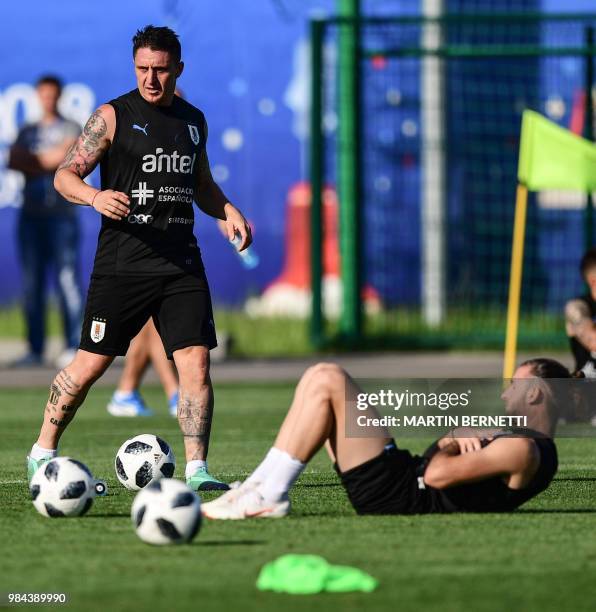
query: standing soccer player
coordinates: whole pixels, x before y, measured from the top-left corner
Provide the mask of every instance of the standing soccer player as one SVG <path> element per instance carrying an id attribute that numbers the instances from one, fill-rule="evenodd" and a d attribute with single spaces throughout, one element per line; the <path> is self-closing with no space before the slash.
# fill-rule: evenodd
<path id="1" fill-rule="evenodd" d="M 98 108 L 89 119 L 81 135 L 56 172 L 55 187 L 70 202 L 93 207 L 103 217 L 88 295 L 80 347 L 73 361 L 53 381 L 40 435 L 28 458 L 29 479 L 39 465 L 56 455 L 59 439 L 94 382 L 102 375 L 117 355 L 125 355 L 131 340 L 152 316 L 169 358 L 175 360 L 180 382 L 178 418 L 185 443 L 187 484 L 197 491 L 229 488 L 208 473 L 206 460 L 213 412 L 213 394 L 209 372 L 209 350 L 217 345 L 208 284 L 194 232 L 193 199 L 206 214 L 225 221 L 230 241 L 239 232 L 242 250 L 251 244 L 250 227 L 241 213 L 230 203 L 212 178 L 206 150 L 207 126 L 202 112 L 173 93 L 184 67 L 177 35 L 167 27 L 146 26 L 133 37 L 133 56 L 138 88 Z M 102 190 L 91 187 L 82 180 L 100 163 Z"/>

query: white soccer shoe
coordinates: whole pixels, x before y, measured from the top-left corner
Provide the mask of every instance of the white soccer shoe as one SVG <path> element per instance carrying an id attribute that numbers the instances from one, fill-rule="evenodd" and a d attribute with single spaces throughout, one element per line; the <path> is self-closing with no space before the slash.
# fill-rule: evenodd
<path id="1" fill-rule="evenodd" d="M 122 397 L 118 397 L 115 392 L 107 406 L 107 410 L 112 416 L 119 417 L 145 417 L 153 415 L 153 411 L 146 406 L 142 397 L 138 391 L 134 391 Z"/>
<path id="2" fill-rule="evenodd" d="M 244 483 L 240 485 L 233 483 L 231 489 L 215 500 L 201 505 L 202 514 L 207 518 L 217 520 L 240 520 L 250 518 L 280 518 L 286 516 L 290 511 L 290 502 L 287 496 L 278 502 L 272 502 L 266 501 L 258 490 L 256 483 Z"/>

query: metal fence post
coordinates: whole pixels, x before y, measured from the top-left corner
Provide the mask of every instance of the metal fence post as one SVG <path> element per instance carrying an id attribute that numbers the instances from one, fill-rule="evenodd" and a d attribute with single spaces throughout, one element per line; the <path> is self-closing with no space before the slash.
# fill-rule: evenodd
<path id="1" fill-rule="evenodd" d="M 323 47 L 325 22 L 321 20 L 312 20 L 310 24 L 311 54 L 311 81 L 310 130 L 310 171 L 311 205 L 310 209 L 311 219 L 310 245 L 311 289 L 312 297 L 310 331 L 312 345 L 318 348 L 322 345 L 324 338 L 324 326 L 322 308 L 322 246 L 323 238 L 322 215 L 322 196 L 324 169 L 324 140 L 322 132 L 323 98 Z"/>
<path id="2" fill-rule="evenodd" d="M 361 111 L 360 94 L 360 54 L 359 50 L 360 38 L 360 0 L 338 0 L 339 16 L 350 18 L 347 23 L 340 25 L 339 36 L 339 97 L 338 160 L 338 178 L 340 213 L 340 243 L 343 304 L 340 322 L 340 332 L 344 340 L 349 344 L 355 344 L 360 340 L 362 329 L 362 302 L 360 293 L 362 264 L 360 255 L 365 251 L 362 246 L 361 209 L 361 196 L 360 131 L 359 120 Z"/>

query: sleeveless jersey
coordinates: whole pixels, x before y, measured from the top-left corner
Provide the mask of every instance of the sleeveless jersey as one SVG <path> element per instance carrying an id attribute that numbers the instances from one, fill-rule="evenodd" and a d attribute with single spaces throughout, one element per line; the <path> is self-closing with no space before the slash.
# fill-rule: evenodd
<path id="1" fill-rule="evenodd" d="M 201 111 L 175 95 L 170 107 L 151 105 L 136 89 L 108 103 L 115 109 L 116 128 L 113 140 L 100 165 L 102 190 L 111 189 L 126 193 L 130 199 L 130 214 L 118 222 L 103 215 L 93 272 L 97 274 L 140 275 L 161 275 L 202 272 L 203 268 L 197 242 L 193 233 L 194 217 L 193 202 L 201 157 L 206 145 L 206 129 L 204 116 Z"/>
<path id="2" fill-rule="evenodd" d="M 540 433 L 526 428 L 512 428 L 496 435 L 494 439 L 511 436 L 524 436 L 532 438 L 537 446 L 540 458 L 538 469 L 527 486 L 522 489 L 510 489 L 500 477 L 494 477 L 478 482 L 459 485 L 441 490 L 431 489 L 433 497 L 433 505 L 442 511 L 453 512 L 465 511 L 476 512 L 500 512 L 511 511 L 518 507 L 547 488 L 552 480 L 558 468 L 558 459 L 556 447 L 554 441 Z M 424 454 L 427 459 L 433 456 L 439 449 L 436 441 Z M 491 442 L 483 440 L 483 447 Z"/>
<path id="3" fill-rule="evenodd" d="M 587 378 L 596 377 L 596 353 L 588 351 L 574 336 L 569 338 L 572 352 L 575 359 L 575 371 L 584 370 Z M 586 303 L 589 309 L 591 319 L 596 322 L 596 301 L 589 295 L 588 295 L 577 298 Z"/>

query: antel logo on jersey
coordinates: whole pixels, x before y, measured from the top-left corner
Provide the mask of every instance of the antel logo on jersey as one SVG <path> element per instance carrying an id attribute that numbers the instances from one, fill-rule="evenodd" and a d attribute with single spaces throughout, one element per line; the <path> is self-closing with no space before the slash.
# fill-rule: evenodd
<path id="1" fill-rule="evenodd" d="M 128 216 L 128 222 L 132 224 L 148 224 L 152 223 L 154 219 L 152 215 L 144 214 L 134 214 Z"/>
<path id="2" fill-rule="evenodd" d="M 146 173 L 164 172 L 168 172 L 186 174 L 192 174 L 194 168 L 194 164 L 196 160 L 196 153 L 193 153 L 192 157 L 187 155 L 180 155 L 177 150 L 170 155 L 166 154 L 162 148 L 156 148 L 155 154 L 150 154 L 143 156 L 142 171 Z"/>

